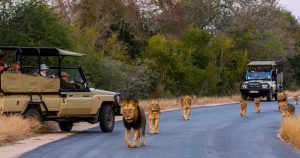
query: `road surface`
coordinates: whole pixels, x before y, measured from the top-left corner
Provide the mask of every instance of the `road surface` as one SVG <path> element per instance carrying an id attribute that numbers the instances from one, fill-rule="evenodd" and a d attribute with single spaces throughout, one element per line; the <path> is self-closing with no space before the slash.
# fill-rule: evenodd
<path id="1" fill-rule="evenodd" d="M 116 122 L 115 128 L 112 133 L 105 133 L 99 132 L 99 128 L 93 128 L 60 140 L 45 145 L 24 154 L 20 157 L 27 158 L 120 158 L 124 157 L 131 158 L 166 158 L 170 157 L 175 158 L 252 158 L 300 158 L 300 153 L 288 144 L 281 141 L 277 136 L 280 125 L 281 118 L 280 114 L 277 110 L 277 102 L 262 102 L 261 107 L 261 113 L 258 114 L 254 112 L 254 107 L 252 102 L 248 102 L 247 115 L 246 119 L 239 116 L 240 105 L 236 104 L 212 107 L 198 108 L 192 109 L 190 121 L 182 121 L 180 111 L 175 111 L 162 113 L 159 129 L 160 133 L 157 135 L 150 135 L 147 128 L 146 139 L 146 146 L 135 149 L 129 149 L 124 142 L 124 128 L 121 121 Z"/>

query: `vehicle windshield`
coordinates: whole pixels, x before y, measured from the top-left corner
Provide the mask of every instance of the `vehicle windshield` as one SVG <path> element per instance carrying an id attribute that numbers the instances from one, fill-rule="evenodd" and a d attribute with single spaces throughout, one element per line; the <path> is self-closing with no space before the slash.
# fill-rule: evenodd
<path id="1" fill-rule="evenodd" d="M 248 71 L 246 76 L 246 80 L 271 80 L 272 75 L 271 71 Z"/>

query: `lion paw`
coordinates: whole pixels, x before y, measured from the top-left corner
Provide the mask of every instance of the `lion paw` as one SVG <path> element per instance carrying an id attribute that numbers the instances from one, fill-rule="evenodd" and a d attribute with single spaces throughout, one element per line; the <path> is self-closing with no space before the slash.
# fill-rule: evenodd
<path id="1" fill-rule="evenodd" d="M 137 148 L 137 145 L 135 144 L 131 144 L 127 146 L 130 148 Z"/>

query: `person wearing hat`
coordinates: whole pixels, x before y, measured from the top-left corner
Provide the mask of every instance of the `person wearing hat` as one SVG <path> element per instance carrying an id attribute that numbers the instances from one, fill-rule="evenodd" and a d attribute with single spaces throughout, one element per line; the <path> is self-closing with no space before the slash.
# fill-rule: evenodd
<path id="1" fill-rule="evenodd" d="M 2 74 L 6 69 L 5 65 L 3 60 L 0 60 L 0 74 Z"/>
<path id="2" fill-rule="evenodd" d="M 41 76 L 55 78 L 55 76 L 53 75 L 47 75 L 47 71 L 49 68 L 45 65 L 47 64 L 41 64 L 40 67 L 40 74 Z"/>
<path id="3" fill-rule="evenodd" d="M 69 75 L 65 72 L 61 72 L 61 88 L 64 89 L 75 89 L 76 87 L 74 85 L 74 81 L 68 81 L 68 79 Z"/>

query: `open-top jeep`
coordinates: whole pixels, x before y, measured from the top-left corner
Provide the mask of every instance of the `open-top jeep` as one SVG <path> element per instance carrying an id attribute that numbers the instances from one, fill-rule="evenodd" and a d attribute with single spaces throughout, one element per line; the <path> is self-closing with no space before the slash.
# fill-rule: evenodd
<path id="1" fill-rule="evenodd" d="M 55 48 L 20 47 L 14 47 L 0 46 L 0 53 L 4 55 L 3 60 L 7 56 L 14 56 L 14 61 L 20 63 L 21 68 L 20 72 L 9 71 L 9 70 L 2 72 L 1 77 L 0 108 L 0 113 L 5 114 L 18 113 L 26 117 L 31 117 L 41 121 L 55 121 L 59 123 L 59 126 L 62 131 L 69 131 L 73 128 L 73 123 L 83 121 L 91 123 L 95 123 L 99 122 L 101 130 L 104 132 L 111 132 L 114 127 L 114 121 L 115 115 L 120 115 L 120 100 L 119 93 L 112 92 L 90 88 L 81 68 L 82 67 L 66 67 L 61 65 L 65 57 L 80 57 L 85 55 Z M 51 61 L 57 64 L 54 66 L 49 66 L 48 74 L 52 74 L 52 77 L 45 77 L 40 75 L 40 66 L 42 63 L 42 59 L 45 61 Z M 62 80 L 60 79 L 62 72 L 69 74 L 69 79 L 74 81 L 74 88 L 68 89 L 63 89 L 61 85 Z"/>
<path id="2" fill-rule="evenodd" d="M 271 101 L 273 97 L 277 100 L 277 92 L 282 88 L 283 80 L 283 74 L 282 67 L 279 62 L 273 61 L 251 61 L 248 65 L 248 70 L 246 76 L 246 81 L 241 84 L 240 87 L 241 97 L 245 99 L 250 96 L 251 97 L 267 97 L 267 101 Z"/>

